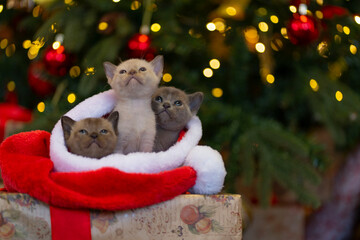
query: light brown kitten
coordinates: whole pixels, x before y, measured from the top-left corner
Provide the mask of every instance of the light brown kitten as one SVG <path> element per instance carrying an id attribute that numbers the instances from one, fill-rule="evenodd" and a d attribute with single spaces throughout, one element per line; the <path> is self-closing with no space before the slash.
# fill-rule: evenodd
<path id="1" fill-rule="evenodd" d="M 165 151 L 174 144 L 175 144 L 179 136 L 180 131 L 184 129 L 189 120 L 197 113 L 203 100 L 203 92 L 198 92 L 191 94 L 187 94 L 181 90 L 173 87 L 161 87 L 154 93 L 152 100 L 152 108 L 156 116 L 157 131 L 153 150 L 154 152 Z"/>
<path id="2" fill-rule="evenodd" d="M 120 153 L 127 154 L 133 152 L 151 152 L 153 147 L 156 131 L 155 115 L 151 109 L 151 97 L 157 88 L 162 76 L 163 66 L 163 56 L 158 56 L 150 62 L 140 59 L 131 59 L 123 62 L 116 66 L 108 62 L 104 63 L 105 72 L 110 85 L 115 92 L 117 97 L 117 103 L 113 111 L 118 111 L 120 116 L 118 125 L 119 137 L 116 151 Z"/>
<path id="3" fill-rule="evenodd" d="M 114 153 L 117 142 L 117 125 L 119 116 L 118 112 L 112 112 L 107 119 L 101 118 L 87 118 L 79 121 L 75 121 L 69 117 L 65 116 L 61 117 L 61 122 L 64 134 L 65 142 L 67 147 L 69 151 L 75 154 L 87 157 L 94 158 L 101 158 L 110 154 Z"/>

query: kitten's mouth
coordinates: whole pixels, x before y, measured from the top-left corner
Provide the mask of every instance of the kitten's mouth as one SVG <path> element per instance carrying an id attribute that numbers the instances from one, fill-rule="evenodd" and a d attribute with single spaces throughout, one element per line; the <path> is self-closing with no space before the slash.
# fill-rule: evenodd
<path id="1" fill-rule="evenodd" d="M 172 118 L 170 114 L 167 109 L 163 109 L 163 110 L 155 114 L 155 115 L 159 115 L 165 112 L 166 114 L 167 112 L 167 116 L 168 114 L 169 118 Z"/>
<path id="2" fill-rule="evenodd" d="M 95 144 L 100 148 L 102 148 L 100 144 L 95 140 L 91 141 L 87 148 L 89 148 L 94 144 Z"/>
<path id="3" fill-rule="evenodd" d="M 132 80 L 136 80 L 139 84 L 143 85 L 143 82 L 139 79 L 133 76 L 129 77 L 126 81 L 126 84 L 125 84 L 127 87 Z"/>

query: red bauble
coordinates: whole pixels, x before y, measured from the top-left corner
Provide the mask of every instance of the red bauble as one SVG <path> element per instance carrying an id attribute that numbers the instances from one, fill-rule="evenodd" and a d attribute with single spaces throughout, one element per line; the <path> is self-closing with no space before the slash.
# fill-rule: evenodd
<path id="1" fill-rule="evenodd" d="M 340 17 L 348 14 L 349 13 L 347 9 L 343 8 L 344 7 L 334 6 L 329 5 L 327 6 L 323 6 L 321 9 L 322 14 L 323 12 L 323 19 L 333 19 L 335 17 Z"/>
<path id="2" fill-rule="evenodd" d="M 56 50 L 51 47 L 46 50 L 43 59 L 45 66 L 46 70 L 51 74 L 57 76 L 62 76 L 66 75 L 73 63 L 73 56 L 69 54 L 66 53 L 64 48 L 65 47 L 61 46 Z"/>
<path id="3" fill-rule="evenodd" d="M 300 4 L 304 4 L 309 5 L 310 1 L 311 0 L 291 0 L 290 3 L 290 5 L 292 5 L 296 7 L 299 7 Z"/>
<path id="4" fill-rule="evenodd" d="M 28 82 L 30 86 L 38 96 L 45 96 L 50 94 L 54 92 L 55 91 L 55 87 L 53 83 L 49 80 L 50 78 L 46 72 L 45 65 L 43 62 L 34 62 L 30 64 L 28 71 Z"/>
<path id="5" fill-rule="evenodd" d="M 130 58 L 142 58 L 148 61 L 154 59 L 155 55 L 155 50 L 151 45 L 151 40 L 149 36 L 144 34 L 135 34 L 129 41 L 128 43 L 129 55 Z"/>
<path id="6" fill-rule="evenodd" d="M 305 15 L 294 14 L 287 27 L 287 30 L 290 41 L 294 44 L 299 45 L 306 45 L 318 39 L 319 35 L 319 28 L 315 18 Z"/>

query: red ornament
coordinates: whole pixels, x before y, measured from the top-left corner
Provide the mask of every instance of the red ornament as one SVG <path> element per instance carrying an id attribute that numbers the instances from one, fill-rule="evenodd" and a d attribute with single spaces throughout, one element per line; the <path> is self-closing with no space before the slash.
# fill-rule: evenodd
<path id="1" fill-rule="evenodd" d="M 319 35 L 319 30 L 318 25 L 315 19 L 315 18 L 306 15 L 294 14 L 287 27 L 287 30 L 290 41 L 294 44 L 299 45 L 306 45 L 318 39 Z"/>
<path id="2" fill-rule="evenodd" d="M 61 46 L 56 50 L 51 47 L 46 50 L 44 55 L 43 60 L 44 61 L 46 70 L 51 74 L 57 76 L 65 76 L 72 65 L 73 61 L 73 57 L 69 54 L 66 53 L 64 48 L 65 47 Z"/>
<path id="3" fill-rule="evenodd" d="M 129 40 L 128 44 L 129 52 L 129 57 L 132 58 L 142 58 L 148 61 L 151 61 L 155 56 L 155 50 L 151 45 L 151 40 L 149 36 L 144 34 L 136 34 Z"/>
<path id="4" fill-rule="evenodd" d="M 49 80 L 50 78 L 48 74 L 46 73 L 45 64 L 42 62 L 34 62 L 30 64 L 28 71 L 28 82 L 30 86 L 35 92 L 37 95 L 42 96 L 46 96 L 54 92 L 55 91 L 55 87 L 53 83 Z"/>
<path id="5" fill-rule="evenodd" d="M 311 0 L 291 0 L 290 3 L 290 5 L 297 7 L 299 7 L 300 4 L 304 4 L 309 5 L 310 1 Z"/>
<path id="6" fill-rule="evenodd" d="M 340 17 L 348 14 L 349 13 L 348 10 L 342 7 L 337 6 L 333 6 L 329 5 L 330 6 L 323 6 L 321 9 L 322 14 L 323 12 L 323 19 L 332 19 L 337 16 Z"/>

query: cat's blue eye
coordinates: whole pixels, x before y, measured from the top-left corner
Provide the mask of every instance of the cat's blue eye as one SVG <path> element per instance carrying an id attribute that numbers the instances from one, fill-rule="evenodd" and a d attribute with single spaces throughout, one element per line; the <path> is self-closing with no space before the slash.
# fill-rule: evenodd
<path id="1" fill-rule="evenodd" d="M 88 133 L 87 132 L 85 129 L 81 129 L 80 131 L 79 129 L 79 133 L 84 135 Z"/>
<path id="2" fill-rule="evenodd" d="M 107 134 L 108 132 L 108 130 L 104 129 L 103 129 L 99 132 L 102 134 Z"/>
<path id="3" fill-rule="evenodd" d="M 182 106 L 182 102 L 179 100 L 178 100 L 173 103 L 177 106 Z"/>
<path id="4" fill-rule="evenodd" d="M 155 96 L 155 101 L 160 102 L 160 104 L 163 100 L 161 96 L 157 96 L 156 98 Z"/>
<path id="5" fill-rule="evenodd" d="M 146 68 L 144 67 L 142 67 L 138 70 L 141 71 L 146 71 Z"/>
<path id="6" fill-rule="evenodd" d="M 127 72 L 128 71 L 124 70 L 120 70 L 120 72 L 118 73 L 123 74 Z"/>

